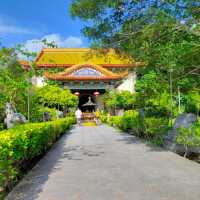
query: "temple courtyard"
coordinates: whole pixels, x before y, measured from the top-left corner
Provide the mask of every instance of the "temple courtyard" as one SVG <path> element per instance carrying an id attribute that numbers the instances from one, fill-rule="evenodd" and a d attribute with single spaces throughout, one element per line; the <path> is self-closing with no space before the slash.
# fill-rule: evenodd
<path id="1" fill-rule="evenodd" d="M 64 135 L 47 154 L 24 178 L 14 189 L 8 196 L 6 200 L 100 200 L 198 200 L 200 195 L 200 165 L 171 152 L 166 151 L 163 149 L 147 144 L 128 134 L 122 134 L 117 130 L 107 126 L 103 125 L 95 127 L 91 127 L 75 126 L 69 133 Z"/>

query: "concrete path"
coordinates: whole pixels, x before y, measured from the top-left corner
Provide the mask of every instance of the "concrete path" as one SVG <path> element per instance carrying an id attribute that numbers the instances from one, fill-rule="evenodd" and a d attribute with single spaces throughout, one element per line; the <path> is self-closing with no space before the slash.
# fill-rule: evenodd
<path id="1" fill-rule="evenodd" d="M 144 144 L 134 137 L 126 134 L 122 135 L 115 129 L 103 125 L 99 127 L 76 127 L 71 130 L 70 134 L 63 136 L 61 139 L 52 149 L 15 188 L 8 196 L 7 200 L 78 200 L 200 200 L 200 165 L 167 151 Z"/>

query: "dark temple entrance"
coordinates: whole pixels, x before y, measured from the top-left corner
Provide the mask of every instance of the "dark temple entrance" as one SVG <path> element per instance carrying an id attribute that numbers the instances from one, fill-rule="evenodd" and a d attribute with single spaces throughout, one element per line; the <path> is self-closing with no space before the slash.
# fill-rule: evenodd
<path id="1" fill-rule="evenodd" d="M 92 112 L 96 111 L 96 110 L 99 106 L 99 102 L 98 100 L 100 95 L 104 94 L 105 92 L 105 90 L 98 90 L 99 94 L 99 96 L 95 96 L 95 94 L 94 93 L 98 91 L 96 90 L 74 90 L 71 92 L 76 93 L 74 92 L 79 92 L 79 102 L 78 106 L 81 111 L 84 112 Z M 89 102 L 89 106 L 88 104 Z"/>
<path id="2" fill-rule="evenodd" d="M 80 94 L 79 101 L 79 108 L 80 108 L 82 112 L 94 112 L 96 110 L 97 104 L 95 96 L 90 94 L 82 94 L 81 96 Z M 86 105 L 88 102 L 92 104 L 90 105 L 86 106 L 88 105 Z"/>

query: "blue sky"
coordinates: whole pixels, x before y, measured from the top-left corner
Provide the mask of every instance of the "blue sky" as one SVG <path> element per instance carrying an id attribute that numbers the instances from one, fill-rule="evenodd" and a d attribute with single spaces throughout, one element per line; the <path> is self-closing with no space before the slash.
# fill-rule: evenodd
<path id="1" fill-rule="evenodd" d="M 35 50 L 32 45 L 33 41 L 39 42 L 38 41 L 43 38 L 46 38 L 50 40 L 55 40 L 59 46 L 64 47 L 84 47 L 89 45 L 87 39 L 83 37 L 82 33 L 80 31 L 84 24 L 80 20 L 76 20 L 72 19 L 69 13 L 69 7 L 71 0 L 1 0 L 0 7 L 0 42 L 5 46 L 12 46 L 21 43 L 25 44 L 27 48 L 32 48 Z"/>

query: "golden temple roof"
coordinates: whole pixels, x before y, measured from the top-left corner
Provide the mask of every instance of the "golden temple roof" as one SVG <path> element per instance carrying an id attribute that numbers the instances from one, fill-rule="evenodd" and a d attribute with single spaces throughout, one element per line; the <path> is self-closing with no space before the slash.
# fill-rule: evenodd
<path id="1" fill-rule="evenodd" d="M 65 67 L 70 67 L 77 64 L 82 64 L 86 63 L 99 65 L 105 67 L 134 67 L 139 66 L 142 64 L 138 62 L 135 62 L 132 58 L 126 57 L 128 56 L 118 54 L 114 49 L 108 49 L 98 50 L 87 48 L 44 48 L 40 53 L 37 58 L 36 61 L 36 66 L 39 68 L 44 68 Z"/>

